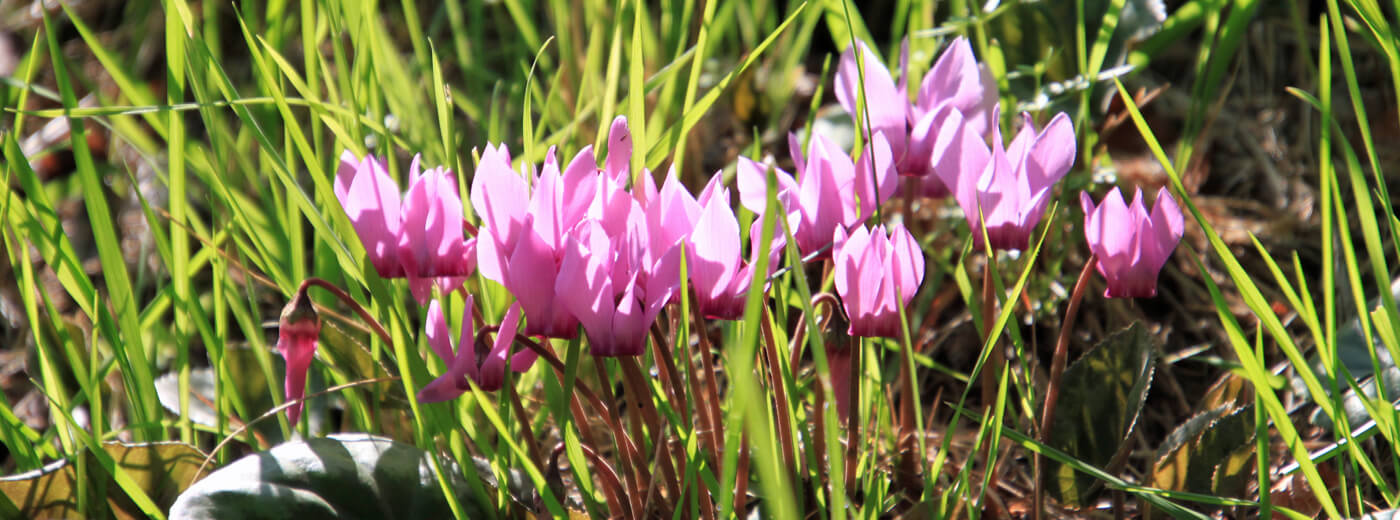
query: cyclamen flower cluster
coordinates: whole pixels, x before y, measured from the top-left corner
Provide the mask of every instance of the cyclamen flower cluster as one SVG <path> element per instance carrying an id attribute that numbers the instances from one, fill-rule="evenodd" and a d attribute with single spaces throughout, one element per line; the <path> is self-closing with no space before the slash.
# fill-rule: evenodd
<path id="1" fill-rule="evenodd" d="M 482 222 L 474 238 L 464 237 L 463 206 L 453 173 L 441 167 L 421 171 L 417 156 L 409 167 L 409 189 L 403 197 L 378 159 L 343 153 L 334 189 L 380 277 L 406 278 L 417 301 L 427 303 L 434 285 L 445 293 L 459 289 L 474 270 L 505 287 L 516 297 L 490 346 L 473 332 L 471 295 L 467 296 L 460 339 L 454 352 L 439 302 L 429 305 L 426 337 L 448 370 L 420 391 L 420 401 L 450 400 L 468 389 L 468 378 L 487 391 L 500 388 L 507 364 L 519 372 L 530 368 L 537 356 L 531 349 L 510 354 L 522 312 L 525 336 L 571 339 L 583 328 L 594 356 L 634 356 L 644 353 L 647 333 L 663 308 L 679 297 L 681 256 L 684 251 L 699 313 L 716 320 L 740 318 L 745 296 L 757 277 L 770 275 L 786 242 L 781 232 L 766 252 L 756 243 L 762 219 L 754 219 L 746 256 L 729 192 L 716 174 L 696 198 L 670 173 L 658 191 L 650 171 L 638 172 L 629 190 L 632 141 L 624 117 L 610 125 L 608 156 L 600 169 L 590 146 L 562 166 L 550 148 L 540 169 L 513 170 L 506 146 L 487 146 L 472 177 L 469 200 Z M 1051 189 L 1075 162 L 1074 127 L 1062 112 L 1039 131 L 1028 113 L 1009 145 L 1000 137 L 996 86 L 961 37 L 946 50 L 925 77 L 915 101 L 907 101 L 908 42 L 903 46 L 899 84 L 862 42 L 842 55 L 835 92 L 840 103 L 854 115 L 863 107 L 870 123 L 864 153 L 855 160 L 821 134 L 813 135 L 805 155 L 795 133 L 788 140 L 797 175 L 740 156 L 736 172 L 740 204 L 760 216 L 768 210 L 768 169 L 777 179 L 775 196 L 797 249 L 805 258 L 833 260 L 835 285 L 849 320 L 850 336 L 900 336 L 899 305 L 909 306 L 924 277 L 924 261 L 918 241 L 901 225 L 864 227 L 881 203 L 896 195 L 900 176 L 917 178 L 919 194 L 931 197 L 953 196 L 963 210 L 977 246 L 1024 251 L 1049 202 Z M 1085 194 L 1086 233 L 1111 297 L 1154 296 L 1156 276 L 1181 234 L 1182 219 L 1174 200 L 1163 190 L 1151 216 L 1142 205 L 1140 192 L 1129 209 L 1115 190 L 1097 210 Z M 301 379 L 288 375 L 288 396 L 299 395 L 316 333 L 289 329 L 299 347 L 282 349 Z M 770 273 L 753 273 L 758 254 L 769 254 Z M 858 101 L 863 79 L 865 103 Z"/>

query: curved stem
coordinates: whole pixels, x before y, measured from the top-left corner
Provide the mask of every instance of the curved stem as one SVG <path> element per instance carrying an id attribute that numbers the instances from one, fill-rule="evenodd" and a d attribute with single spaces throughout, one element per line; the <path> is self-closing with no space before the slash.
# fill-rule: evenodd
<path id="1" fill-rule="evenodd" d="M 1059 395 L 1061 379 L 1066 368 L 1068 345 L 1087 284 L 1097 262 L 1097 257 L 1091 255 L 1082 270 L 1071 295 L 1052 358 L 1050 377 L 1042 410 L 1041 421 L 1037 435 L 1039 442 L 1047 442 L 1049 429 L 1052 425 L 1055 409 Z M 1035 478 L 1034 491 L 1034 518 L 1039 519 L 1042 513 L 1043 499 L 1043 491 L 1041 483 L 1043 456 L 1037 453 L 1035 457 L 1034 473 Z"/>
<path id="2" fill-rule="evenodd" d="M 385 344 L 392 345 L 392 340 L 389 334 L 377 320 L 368 311 L 341 288 L 323 279 L 316 277 L 310 277 L 303 280 L 297 292 L 305 292 L 312 286 L 320 287 L 333 294 L 348 306 L 368 324 L 373 331 Z"/>
<path id="3" fill-rule="evenodd" d="M 625 493 L 615 469 L 604 460 L 590 447 L 580 442 L 579 447 L 584 455 L 589 458 L 603 483 L 604 493 L 609 507 L 610 515 L 614 517 L 630 516 L 630 511 L 626 509 L 627 504 L 619 498 Z M 553 450 L 551 457 L 551 464 L 557 466 L 558 457 L 565 451 L 566 446 L 562 443 Z"/>

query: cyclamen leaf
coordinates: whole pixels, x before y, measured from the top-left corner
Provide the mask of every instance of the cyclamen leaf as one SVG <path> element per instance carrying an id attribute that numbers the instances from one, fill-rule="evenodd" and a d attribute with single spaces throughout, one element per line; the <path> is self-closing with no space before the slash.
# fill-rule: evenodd
<path id="1" fill-rule="evenodd" d="M 1132 431 L 1143 407 L 1152 378 L 1154 365 L 1154 348 L 1149 337 L 1140 324 L 1136 324 L 1110 335 L 1066 370 L 1054 420 L 1051 426 L 1048 444 L 1096 467 L 1103 468 L 1109 464 Z M 1087 504 L 1093 497 L 1096 479 L 1076 472 L 1072 468 L 1050 461 L 1046 476 L 1048 489 L 1066 504 Z"/>

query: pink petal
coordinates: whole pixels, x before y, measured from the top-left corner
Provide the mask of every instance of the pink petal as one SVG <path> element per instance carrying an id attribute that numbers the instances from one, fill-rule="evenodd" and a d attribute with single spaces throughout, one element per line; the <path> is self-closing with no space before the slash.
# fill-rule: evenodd
<path id="1" fill-rule="evenodd" d="M 492 230 L 502 246 L 507 250 L 512 249 L 520 234 L 529 202 L 529 196 L 525 180 L 511 169 L 508 153 L 502 144 L 497 150 L 487 146 L 487 152 L 483 154 L 473 177 L 470 196 L 473 208 L 483 221 L 483 227 Z"/>
<path id="2" fill-rule="evenodd" d="M 596 160 L 592 151 L 592 145 L 587 145 L 576 154 L 562 174 L 562 206 L 558 209 L 560 228 L 567 230 L 585 218 L 598 190 Z"/>
<path id="3" fill-rule="evenodd" d="M 981 137 L 970 132 L 964 127 L 962 113 L 952 109 L 939 125 L 934 146 L 934 170 L 936 175 L 951 191 L 959 205 L 964 208 L 976 208 L 977 184 L 991 158 L 991 153 Z"/>
<path id="4" fill-rule="evenodd" d="M 517 303 L 509 308 L 500 325 L 493 346 L 481 366 L 479 375 L 476 380 L 478 385 L 485 391 L 497 391 L 503 386 L 507 357 L 515 338 L 520 316 L 521 306 Z M 518 353 L 510 358 L 512 371 L 520 373 L 528 370 L 533 364 L 535 356 L 531 355 L 522 356 Z M 535 353 L 527 348 L 528 352 Z"/>
<path id="5" fill-rule="evenodd" d="M 736 170 L 736 177 L 741 205 L 756 214 L 761 214 L 766 210 L 767 202 L 767 175 L 768 166 L 740 155 L 737 161 Z M 790 193 L 797 190 L 797 184 L 790 174 L 777 167 L 773 167 L 777 182 L 779 194 Z"/>
<path id="6" fill-rule="evenodd" d="M 333 189 L 337 199 L 343 203 L 347 200 L 347 195 L 351 184 L 357 172 L 360 168 L 361 162 L 351 150 L 347 149 L 341 153 L 334 181 Z"/>
<path id="7" fill-rule="evenodd" d="M 453 176 L 446 170 L 437 168 L 424 173 L 416 179 L 405 198 L 402 210 L 402 231 L 398 244 L 399 259 L 407 273 L 417 277 L 448 276 L 463 276 L 469 273 L 469 265 L 465 260 L 465 244 L 462 226 L 462 207 Z"/>
<path id="8" fill-rule="evenodd" d="M 890 231 L 890 239 L 892 247 L 890 259 L 887 263 L 891 266 L 888 272 L 894 279 L 894 283 L 897 288 L 905 306 L 911 302 L 923 280 L 925 265 L 924 257 L 918 243 L 910 233 L 900 224 L 895 224 Z"/>
<path id="9" fill-rule="evenodd" d="M 621 180 L 625 182 L 625 178 L 629 170 L 629 165 L 633 151 L 633 144 L 632 139 L 625 116 L 617 116 L 610 127 L 608 154 L 605 167 L 608 177 L 616 181 Z"/>
<path id="10" fill-rule="evenodd" d="M 565 249 L 555 290 L 556 299 L 581 322 L 590 335 L 611 335 L 612 315 L 615 311 L 613 283 L 609 274 L 611 266 L 608 256 L 610 248 L 605 232 L 596 222 L 588 221 L 589 229 L 585 229 L 569 239 Z M 601 249 L 588 245 L 592 238 L 602 238 Z"/>
<path id="11" fill-rule="evenodd" d="M 740 238 L 738 222 L 728 204 L 728 197 L 726 192 L 721 196 L 714 196 L 703 209 L 689 240 L 688 270 L 698 292 L 712 299 L 719 297 L 729 286 L 740 261 Z"/>
<path id="12" fill-rule="evenodd" d="M 400 227 L 400 209 L 401 201 L 398 188 L 379 162 L 371 156 L 367 156 L 352 179 L 341 203 L 345 210 L 366 250 L 367 256 L 381 277 L 402 277 L 403 269 L 397 257 Z"/>
<path id="13" fill-rule="evenodd" d="M 805 156 L 802 150 L 801 143 L 798 133 L 794 132 L 788 132 L 788 143 L 790 156 L 794 163 L 797 172 L 805 171 Z"/>
<path id="14" fill-rule="evenodd" d="M 1052 185 L 1065 176 L 1074 163 L 1077 151 L 1073 126 L 1068 116 L 1064 112 L 1058 113 L 1037 137 L 1031 147 L 1025 163 L 1026 175 L 1032 190 Z"/>
<path id="15" fill-rule="evenodd" d="M 555 286 L 558 268 L 555 261 L 553 251 L 535 232 L 527 232 L 510 258 L 507 287 L 516 297 L 528 320 L 525 334 L 565 338 L 576 334 L 576 321 L 570 313 L 555 302 Z"/>
<path id="16" fill-rule="evenodd" d="M 855 161 L 855 192 L 858 198 L 859 211 L 856 219 L 844 222 L 845 225 L 852 225 L 870 218 L 880 204 L 889 201 L 894 194 L 899 179 L 894 170 L 894 164 L 888 141 L 883 133 L 877 133 L 866 149 L 866 154 Z M 871 183 L 877 183 L 878 189 Z"/>
<path id="17" fill-rule="evenodd" d="M 858 108 L 860 77 L 855 53 L 856 47 L 861 51 L 864 68 L 864 91 L 871 133 L 884 132 L 889 140 L 893 156 L 902 156 L 905 149 L 907 98 L 901 98 L 888 70 L 874 53 L 862 42 L 857 42 L 856 46 L 843 52 L 837 73 L 837 78 L 834 89 L 838 101 L 861 127 L 860 133 L 865 134 L 865 126 L 859 123 L 864 117 L 855 117 Z"/>

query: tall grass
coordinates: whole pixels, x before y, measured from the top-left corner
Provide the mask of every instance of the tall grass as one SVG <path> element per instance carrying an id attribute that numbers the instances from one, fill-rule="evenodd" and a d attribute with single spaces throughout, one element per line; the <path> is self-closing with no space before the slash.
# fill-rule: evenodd
<path id="1" fill-rule="evenodd" d="M 1207 246 L 1181 245 L 1208 292 L 1225 342 L 1214 350 L 1253 392 L 1257 492 L 1245 498 L 1158 488 L 1118 469 L 1097 467 L 1035 439 L 1038 357 L 1023 306 L 1055 278 L 1081 236 L 1072 187 L 1088 185 L 1091 161 L 1109 160 L 1096 133 L 1100 95 L 1131 97 L 1123 83 L 1101 82 L 1127 0 L 1111 0 L 1100 14 L 1075 1 L 1071 41 L 1055 41 L 1047 55 L 1024 56 L 1013 46 L 1031 37 L 1004 29 L 1052 9 L 1036 3 L 898 0 L 871 7 L 844 0 L 727 2 L 506 0 L 495 3 L 253 2 L 235 5 L 170 1 L 130 3 L 122 14 L 131 26 L 105 30 L 131 44 L 157 15 L 164 43 L 156 72 L 139 69 L 134 50 L 109 43 L 91 22 L 69 8 L 46 12 L 0 94 L 6 108 L 0 228 L 37 363 L 28 374 L 47 407 L 48 426 L 28 427 L 13 402 L 0 400 L 0 438 L 14 474 L 62 457 L 112 476 L 117 489 L 80 482 L 73 491 L 80 515 L 106 515 L 106 496 L 125 496 L 152 518 L 165 513 L 101 444 L 176 440 L 206 449 L 218 465 L 286 439 L 344 430 L 386 435 L 457 461 L 476 498 L 504 517 L 519 507 L 507 486 L 492 486 L 472 468 L 489 467 L 495 483 L 521 475 L 539 494 L 541 515 L 636 513 L 647 500 L 670 500 L 676 517 L 730 518 L 754 506 L 762 517 L 873 518 L 899 513 L 930 517 L 998 515 L 998 485 L 1021 455 L 1037 454 L 1091 476 L 1112 492 L 1173 516 L 1202 517 L 1204 510 L 1234 508 L 1246 515 L 1309 516 L 1272 500 L 1271 487 L 1297 473 L 1328 518 L 1352 517 L 1400 502 L 1400 423 L 1387 390 L 1360 398 L 1368 419 L 1349 422 L 1343 399 L 1363 385 L 1341 362 L 1340 326 L 1355 315 L 1365 340 L 1400 360 L 1400 311 L 1389 288 L 1400 253 L 1400 231 L 1373 117 L 1394 117 L 1368 105 L 1353 56 L 1365 51 L 1383 59 L 1393 96 L 1400 96 L 1400 49 L 1393 22 L 1400 5 L 1329 0 L 1317 24 L 1314 84 L 1288 86 L 1287 92 L 1316 111 L 1315 162 L 1321 268 L 1308 270 L 1297 252 L 1232 249 L 1182 180 L 1231 85 L 1237 55 L 1267 2 L 1187 1 L 1124 60 L 1145 67 L 1169 46 L 1198 44 L 1180 146 L 1169 151 L 1133 102 L 1124 107 Z M 636 363 L 583 356 L 582 340 L 542 343 L 560 365 L 541 363 L 493 394 L 476 388 L 450 404 L 420 404 L 416 391 L 442 371 L 422 337 L 423 310 L 411 303 L 405 283 L 378 277 L 333 191 L 340 150 L 384 155 L 396 180 L 411 154 L 452 168 L 464 201 L 481 146 L 507 142 L 520 166 L 540 165 L 551 148 L 562 158 L 592 144 L 602 158 L 609 122 L 625 114 L 633 136 L 632 181 L 673 168 L 691 187 L 732 171 L 732 157 L 718 157 L 715 127 L 734 126 L 755 153 L 782 156 L 788 130 L 810 132 L 822 101 L 795 92 L 807 80 L 822 97 L 835 54 L 857 39 L 874 43 L 893 67 L 904 36 L 916 53 L 931 53 L 953 35 L 966 35 L 997 76 L 1005 115 L 1022 100 L 1024 84 L 1090 78 L 1089 87 L 1050 100 L 1075 115 L 1082 157 L 1030 252 L 998 266 L 942 222 L 919 239 L 930 261 L 926 287 L 902 314 L 903 340 L 852 340 L 827 325 L 835 308 L 820 301 L 832 282 L 820 268 L 804 268 L 785 220 L 775 218 L 775 178 L 755 244 L 788 238 L 781 273 L 749 290 L 743 320 L 719 324 L 698 320 L 688 297 L 663 315 L 668 329 Z M 344 406 L 335 424 L 325 401 L 309 401 L 312 420 L 294 424 L 254 402 L 284 402 L 269 320 L 310 276 L 340 286 L 389 333 L 385 342 L 331 296 L 314 296 L 328 323 L 313 372 Z M 947 280 L 978 327 L 981 350 L 968 370 L 948 367 L 915 336 Z M 73 156 L 71 180 L 41 178 L 23 141 L 51 119 L 68 121 L 68 139 L 53 146 Z M 849 424 L 837 417 L 828 345 L 850 343 L 859 391 Z M 156 249 L 128 261 L 115 215 L 130 189 Z M 501 285 L 476 276 L 467 284 L 488 323 L 498 323 L 513 298 Z M 214 376 L 213 425 L 193 420 L 192 377 L 206 367 Z M 1306 401 L 1335 425 L 1321 450 L 1303 428 L 1294 403 Z M 964 383 L 959 396 L 919 393 L 929 372 Z M 74 234 L 57 202 L 79 196 L 87 217 Z M 130 153 L 104 162 L 88 146 L 96 132 Z M 571 474 L 569 490 L 558 486 L 547 441 L 558 445 Z M 891 479 L 902 456 L 912 458 L 919 485 L 906 488 Z M 990 263 L 994 300 L 981 300 L 972 272 Z M 162 408 L 156 380 L 175 373 L 176 407 Z M 165 196 L 142 192 L 136 171 L 154 169 Z M 995 375 L 987 403 L 970 397 L 984 371 Z M 1307 391 L 1292 392 L 1275 367 L 1280 359 Z M 615 497 L 599 459 L 614 463 L 622 494 Z M 442 478 L 440 484 L 457 517 L 471 516 Z M 1296 322 L 1282 319 L 1266 295 L 1278 293 Z M 583 387 L 608 406 L 612 417 L 597 417 Z M 463 297 L 443 295 L 448 315 L 461 316 Z M 1016 355 L 1004 364 L 992 353 L 1004 342 Z M 55 279 L 63 294 L 45 293 L 42 277 Z M 13 500 L 0 500 L 4 514 L 19 514 Z M 1066 72 L 1051 64 L 1073 55 Z M 1385 369 L 1372 348 L 1373 373 Z"/>

